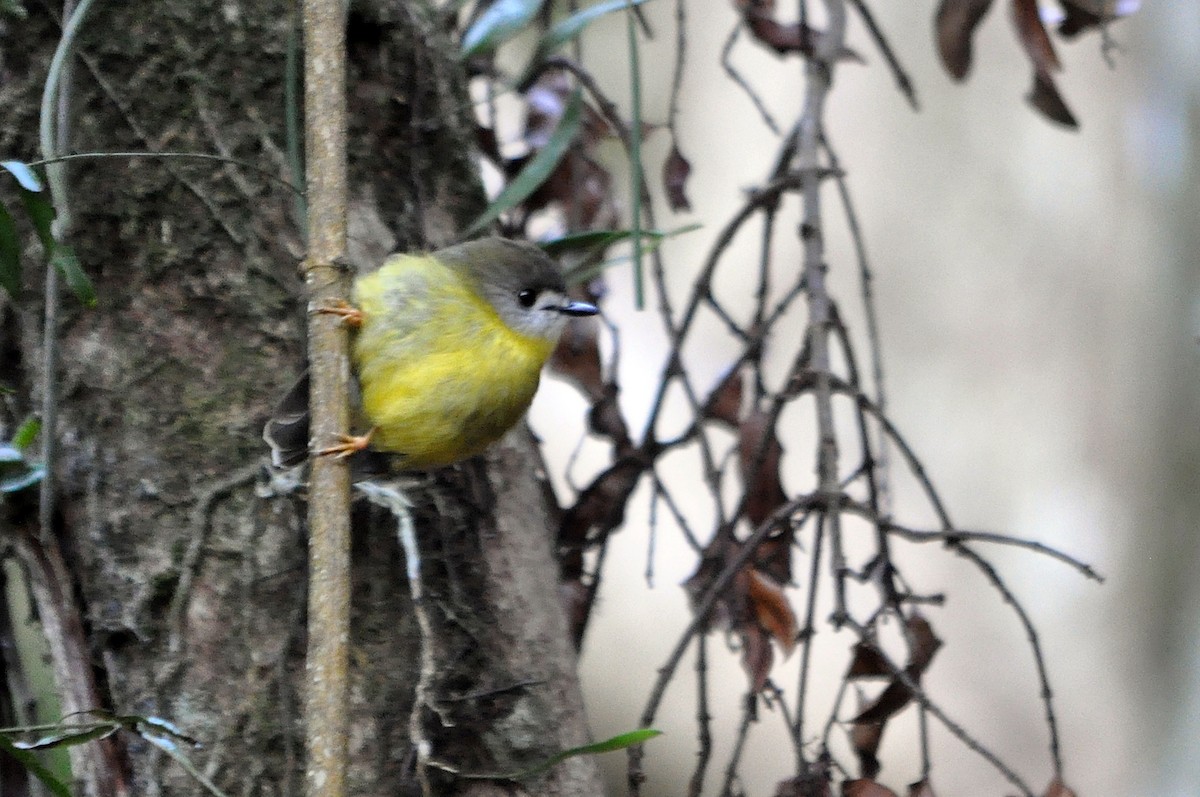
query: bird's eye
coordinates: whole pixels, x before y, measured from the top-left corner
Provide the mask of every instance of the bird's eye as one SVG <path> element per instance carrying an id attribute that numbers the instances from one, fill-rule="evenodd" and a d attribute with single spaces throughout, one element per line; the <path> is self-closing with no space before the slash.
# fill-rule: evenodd
<path id="1" fill-rule="evenodd" d="M 520 291 L 517 295 L 518 300 L 522 307 L 529 308 L 533 306 L 537 298 L 537 291 L 530 289 L 525 289 Z"/>

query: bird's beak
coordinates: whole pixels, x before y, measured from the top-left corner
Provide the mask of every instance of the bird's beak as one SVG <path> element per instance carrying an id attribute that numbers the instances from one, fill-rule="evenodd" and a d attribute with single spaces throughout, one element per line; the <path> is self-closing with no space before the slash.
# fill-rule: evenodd
<path id="1" fill-rule="evenodd" d="M 594 305 L 589 303 L 577 301 L 571 301 L 552 309 L 564 315 L 574 317 L 582 317 L 594 315 L 598 313 L 598 308 Z"/>

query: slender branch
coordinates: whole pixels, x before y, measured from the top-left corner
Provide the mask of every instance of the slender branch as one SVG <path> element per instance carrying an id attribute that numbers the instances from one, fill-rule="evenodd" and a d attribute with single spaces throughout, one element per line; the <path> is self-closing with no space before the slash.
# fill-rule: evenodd
<path id="1" fill-rule="evenodd" d="M 306 786 L 309 797 L 344 797 L 347 793 L 347 755 L 349 731 L 349 600 L 350 596 L 349 471 L 347 464 L 329 457 L 313 458 L 309 492 L 309 639 L 305 714 L 307 754 Z M 345 256 L 347 235 L 346 76 L 345 5 L 341 0 L 304 0 L 305 100 L 309 250 L 303 268 L 312 308 L 329 304 L 344 298 L 343 277 L 339 264 Z M 348 432 L 348 343 L 345 330 L 330 315 L 313 312 L 309 316 L 312 436 L 320 442 Z"/>
<path id="2" fill-rule="evenodd" d="M 859 14 L 893 74 L 899 89 L 914 110 L 919 110 L 919 104 L 915 88 L 907 72 L 903 67 L 883 32 L 879 26 L 865 0 L 848 0 Z"/>
<path id="3" fill-rule="evenodd" d="M 709 713 L 708 696 L 707 638 L 702 634 L 697 640 L 696 661 L 697 695 L 697 725 L 698 747 L 696 764 L 689 784 L 688 793 L 689 797 L 700 797 L 703 790 L 705 775 L 712 751 L 711 717 Z"/>
<path id="4" fill-rule="evenodd" d="M 803 271 L 807 285 L 808 313 L 807 342 L 811 349 L 811 369 L 815 378 L 814 393 L 818 440 L 817 468 L 819 493 L 828 501 L 835 502 L 840 494 L 838 472 L 838 445 L 833 416 L 829 335 L 833 319 L 833 306 L 825 280 L 826 271 L 821 200 L 820 145 L 824 123 L 825 101 L 832 83 L 835 61 L 843 47 L 845 32 L 845 8 L 842 0 L 826 0 L 828 20 L 825 33 L 813 57 L 805 62 L 806 97 L 797 135 L 797 170 L 800 174 L 803 211 L 801 234 L 803 249 Z M 840 518 L 835 505 L 827 505 L 834 586 L 833 624 L 840 625 L 846 614 L 844 575 L 846 563 L 841 541 Z"/>
<path id="5" fill-rule="evenodd" d="M 1004 534 L 992 532 L 955 529 L 947 530 L 919 530 L 910 528 L 891 522 L 885 522 L 884 527 L 888 532 L 916 542 L 942 542 L 948 545 L 970 541 L 993 543 L 1013 546 L 1027 549 L 1056 559 L 1072 567 L 1089 579 L 1102 583 L 1106 580 L 1090 565 L 1058 549 L 1035 540 L 1019 538 Z"/>

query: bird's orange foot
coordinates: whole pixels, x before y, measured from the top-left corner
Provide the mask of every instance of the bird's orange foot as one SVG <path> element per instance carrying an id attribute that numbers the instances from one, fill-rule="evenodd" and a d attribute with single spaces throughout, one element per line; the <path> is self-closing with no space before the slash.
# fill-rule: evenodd
<path id="1" fill-rule="evenodd" d="M 331 446 L 321 449 L 316 452 L 318 456 L 330 456 L 340 459 L 345 459 L 361 451 L 367 449 L 376 430 L 373 428 L 363 435 L 339 435 L 338 442 Z"/>
<path id="2" fill-rule="evenodd" d="M 336 316 L 340 318 L 342 323 L 348 327 L 357 328 L 361 327 L 364 318 L 362 311 L 344 300 L 340 300 L 333 304 L 317 308 L 316 312 L 323 314 L 327 314 Z"/>

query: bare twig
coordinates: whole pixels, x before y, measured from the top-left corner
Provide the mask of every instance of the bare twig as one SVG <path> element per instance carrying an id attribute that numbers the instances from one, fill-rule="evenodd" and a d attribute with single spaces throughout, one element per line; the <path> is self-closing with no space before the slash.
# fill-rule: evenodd
<path id="1" fill-rule="evenodd" d="M 309 495 L 310 553 L 307 678 L 305 713 L 307 753 L 306 789 L 309 797 L 344 797 L 347 793 L 347 751 L 349 723 L 349 600 L 350 596 L 349 467 L 333 457 L 315 457 L 311 469 Z M 345 4 L 336 0 L 304 0 L 305 100 L 309 250 L 303 269 L 312 307 L 329 306 L 344 297 L 343 276 L 339 264 L 345 256 L 347 191 Z M 332 316 L 315 312 L 309 314 L 310 359 L 312 436 L 318 441 L 330 440 L 349 431 L 347 333 Z"/>
<path id="2" fill-rule="evenodd" d="M 919 110 L 919 104 L 915 88 L 907 72 L 903 67 L 875 18 L 864 0 L 848 0 L 859 14 L 893 74 L 899 89 L 909 102 L 913 110 Z"/>

